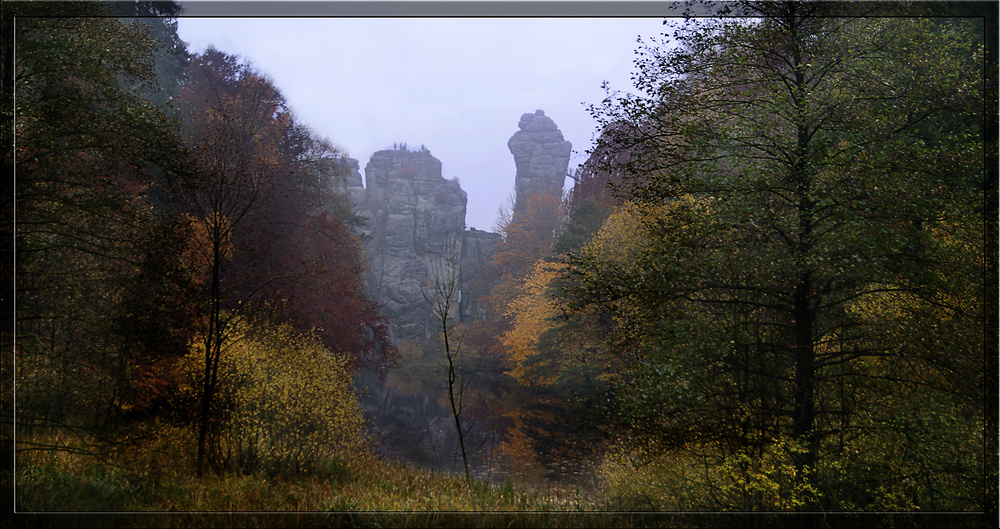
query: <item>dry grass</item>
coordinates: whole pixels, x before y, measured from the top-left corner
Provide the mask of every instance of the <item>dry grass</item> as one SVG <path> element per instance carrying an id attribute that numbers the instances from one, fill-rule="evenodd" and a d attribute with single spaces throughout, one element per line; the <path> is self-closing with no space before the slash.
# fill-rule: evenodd
<path id="1" fill-rule="evenodd" d="M 16 461 L 17 511 L 40 513 L 22 518 L 19 526 L 32 527 L 66 526 L 66 519 L 50 513 L 73 513 L 71 526 L 84 525 L 130 527 L 324 527 L 341 525 L 367 527 L 500 527 L 537 526 L 546 527 L 619 526 L 621 520 L 593 512 L 600 505 L 579 490 L 551 487 L 540 490 L 510 483 L 494 485 L 479 482 L 467 483 L 463 478 L 411 468 L 368 455 L 306 476 L 268 478 L 258 475 L 224 474 L 195 478 L 190 458 L 161 444 L 152 443 L 148 451 L 123 451 L 115 458 L 102 460 L 86 455 L 57 451 L 20 452 Z"/>

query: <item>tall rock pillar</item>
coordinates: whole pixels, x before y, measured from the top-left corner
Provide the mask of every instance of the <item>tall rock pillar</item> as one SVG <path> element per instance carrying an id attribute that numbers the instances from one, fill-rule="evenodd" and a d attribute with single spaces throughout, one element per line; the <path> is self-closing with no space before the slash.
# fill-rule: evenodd
<path id="1" fill-rule="evenodd" d="M 553 120 L 545 115 L 543 110 L 536 110 L 535 113 L 526 113 L 522 115 L 518 124 L 519 130 L 508 140 L 508 147 L 514 158 L 516 167 L 515 186 L 516 198 L 514 211 L 523 211 L 525 201 L 533 194 L 547 192 L 561 195 L 567 173 L 572 144 L 564 139 L 562 134 Z"/>

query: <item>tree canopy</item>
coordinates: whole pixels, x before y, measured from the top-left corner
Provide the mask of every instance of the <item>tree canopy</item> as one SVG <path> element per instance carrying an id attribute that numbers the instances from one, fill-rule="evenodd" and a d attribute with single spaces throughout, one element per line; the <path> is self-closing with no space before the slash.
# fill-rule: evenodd
<path id="1" fill-rule="evenodd" d="M 259 433 L 243 429 L 233 440 L 231 410 L 251 405 L 231 402 L 233 369 L 253 372 L 238 360 L 285 353 L 267 340 L 238 338 L 280 327 L 280 334 L 301 340 L 307 366 L 331 365 L 338 372 L 309 391 L 332 391 L 347 401 L 353 399 L 342 377 L 363 366 L 384 369 L 394 355 L 379 308 L 365 296 L 362 281 L 363 251 L 342 185 L 343 156 L 297 120 L 280 90 L 248 61 L 211 49 L 199 55 L 189 55 L 170 18 L 180 9 L 173 3 L 106 4 L 82 2 L 4 5 L 5 30 L 12 12 L 18 17 L 14 35 L 4 34 L 4 56 L 16 49 L 17 63 L 4 63 L 4 87 L 10 86 L 17 105 L 3 108 L 14 135 L 17 218 L 5 217 L 4 226 L 15 236 L 17 269 L 12 273 L 18 306 L 14 321 L 18 393 L 13 415 L 27 434 L 60 432 L 56 449 L 99 453 L 147 438 L 140 425 L 165 419 L 186 425 L 197 438 L 200 475 L 208 463 L 219 471 L 233 463 L 219 447 L 240 445 Z M 201 368 L 195 401 L 169 398 L 187 380 L 180 363 Z M 14 359 L 14 348 L 4 334 L 4 366 Z M 5 400 L 14 375 L 4 367 Z M 33 441 L 23 436 L 18 449 L 31 449 Z M 359 431 L 357 420 L 343 427 Z"/>
<path id="2" fill-rule="evenodd" d="M 688 19 L 676 27 L 671 39 L 646 43 L 637 53 L 636 95 L 610 96 L 593 111 L 605 127 L 598 148 L 628 153 L 615 162 L 626 171 L 616 189 L 632 203 L 618 210 L 640 212 L 613 229 L 622 212 L 611 216 L 597 239 L 569 260 L 570 295 L 578 306 L 596 306 L 617 320 L 612 340 L 622 361 L 616 383 L 618 414 L 627 431 L 660 441 L 661 448 L 693 450 L 723 466 L 744 454 L 763 461 L 773 446 L 780 446 L 794 469 L 778 487 L 807 495 L 797 507 L 808 509 L 874 508 L 883 500 L 866 488 L 837 481 L 836 470 L 879 455 L 881 478 L 894 480 L 939 463 L 927 451 L 947 446 L 954 458 L 948 472 L 985 477 L 981 435 L 983 412 L 972 404 L 985 379 L 966 367 L 985 365 L 986 345 L 980 332 L 986 301 L 982 277 L 985 123 L 982 37 L 968 21 L 843 16 L 822 4 L 752 3 L 746 18 Z M 916 430 L 927 436 L 936 427 L 922 418 L 927 414 L 977 416 L 954 441 L 912 437 Z M 967 507 L 976 503 L 956 488 L 946 492 L 927 481 L 902 493 L 917 505 L 916 490 L 934 490 Z M 938 329 L 932 341 L 922 332 L 917 342 L 885 332 L 902 324 Z M 745 486 L 746 501 L 718 508 L 766 509 L 753 487 Z M 885 450 L 891 438 L 916 455 L 903 460 Z M 957 288 L 965 292 L 962 303 L 947 293 Z M 963 390 L 945 380 L 962 380 Z"/>

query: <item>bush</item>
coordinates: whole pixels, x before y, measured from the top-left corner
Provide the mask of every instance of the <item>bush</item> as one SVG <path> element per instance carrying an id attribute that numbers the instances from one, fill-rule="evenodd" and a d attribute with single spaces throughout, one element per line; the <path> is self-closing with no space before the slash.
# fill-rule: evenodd
<path id="1" fill-rule="evenodd" d="M 364 422 L 357 399 L 350 386 L 350 375 L 346 360 L 327 350 L 314 335 L 298 333 L 288 325 L 265 322 L 252 326 L 240 321 L 228 338 L 220 365 L 219 388 L 213 412 L 218 425 L 212 430 L 212 451 L 217 463 L 249 474 L 259 472 L 283 476 L 326 471 L 351 458 L 364 448 L 365 440 L 361 434 Z M 190 383 L 184 390 L 195 397 L 201 391 L 205 357 L 203 344 L 196 343 L 182 362 Z"/>
<path id="2" fill-rule="evenodd" d="M 681 454 L 665 455 L 654 449 L 648 449 L 640 442 L 633 440 L 621 440 L 612 446 L 605 454 L 598 470 L 598 474 L 610 510 L 621 511 L 671 511 L 712 510 L 706 508 L 704 468 L 692 457 L 685 457 Z"/>
<path id="3" fill-rule="evenodd" d="M 809 475 L 800 476 L 791 458 L 799 448 L 790 439 L 771 439 L 755 448 L 748 448 L 726 456 L 691 445 L 684 450 L 664 452 L 651 443 L 632 440 L 620 441 L 607 452 L 598 471 L 613 510 L 674 511 L 792 512 L 819 495 Z"/>

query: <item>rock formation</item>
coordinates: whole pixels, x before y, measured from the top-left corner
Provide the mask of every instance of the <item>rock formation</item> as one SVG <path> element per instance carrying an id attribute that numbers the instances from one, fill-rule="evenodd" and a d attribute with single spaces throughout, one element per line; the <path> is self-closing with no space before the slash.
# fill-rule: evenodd
<path id="1" fill-rule="evenodd" d="M 362 176 L 359 170 L 359 164 L 358 160 L 351 158 L 342 158 L 339 164 L 339 173 L 343 175 L 343 185 L 351 204 L 352 209 L 356 210 L 366 202 L 366 192 L 362 180 Z"/>
<path id="2" fill-rule="evenodd" d="M 500 238 L 499 234 L 471 228 L 465 232 L 463 240 L 461 266 L 462 276 L 462 297 L 460 303 L 462 319 L 485 316 L 484 308 L 479 306 L 479 300 L 489 294 L 492 286 L 492 279 L 489 275 L 489 265 Z"/>
<path id="3" fill-rule="evenodd" d="M 483 313 L 477 302 L 490 292 L 489 265 L 501 235 L 465 227 L 467 196 L 456 181 L 442 178 L 442 164 L 425 148 L 412 152 L 402 145 L 374 153 L 365 168 L 365 182 L 363 187 L 357 160 L 348 160 L 339 168 L 354 213 L 365 219 L 363 233 L 371 265 L 366 280 L 371 298 L 382 307 L 382 312 L 390 321 L 390 338 L 397 344 L 407 341 L 424 342 L 437 337 L 439 330 L 432 318 L 429 301 L 434 299 L 434 277 L 457 263 L 459 274 L 459 290 L 457 314 L 461 319 L 478 317 Z M 373 373 L 361 373 L 355 380 L 363 408 L 380 433 L 385 450 L 419 466 L 457 472 L 461 467 L 451 411 L 437 400 L 442 388 L 422 385 L 404 391 Z M 516 164 L 516 200 L 518 205 L 537 192 L 561 193 L 572 148 L 552 120 L 539 111 L 521 116 L 519 130 L 507 142 Z M 471 465 L 475 468 L 492 468 L 492 460 L 485 462 L 473 450 Z M 488 440 L 479 433 L 469 438 L 478 447 Z"/>
<path id="4" fill-rule="evenodd" d="M 425 148 L 414 152 L 402 147 L 374 152 L 365 169 L 367 188 L 361 187 L 357 161 L 350 160 L 347 165 L 355 169 L 346 178 L 345 184 L 354 212 L 366 219 L 363 232 L 370 259 L 370 269 L 366 279 L 371 298 L 381 306 L 383 314 L 389 318 L 391 338 L 397 343 L 407 340 L 422 341 L 435 337 L 438 331 L 431 320 L 428 301 L 433 299 L 434 278 L 453 265 L 458 266 L 460 294 L 456 317 L 470 316 L 477 310 L 473 301 L 481 295 L 477 280 L 489 261 L 493 246 L 500 238 L 497 234 L 465 229 L 467 196 L 456 181 L 442 178 L 441 163 Z"/>
<path id="5" fill-rule="evenodd" d="M 485 276 L 494 248 L 501 238 L 498 234 L 465 228 L 467 196 L 456 181 L 442 178 L 442 164 L 424 147 L 412 152 L 402 143 L 392 148 L 375 152 L 365 168 L 366 182 L 362 185 L 358 160 L 344 159 L 339 169 L 353 212 L 366 220 L 362 229 L 370 260 L 370 269 L 366 279 L 371 298 L 382 307 L 383 314 L 389 318 L 391 339 L 397 343 L 408 340 L 421 341 L 436 337 L 438 331 L 432 322 L 428 300 L 433 298 L 434 277 L 456 262 L 459 268 L 459 304 L 456 315 L 464 319 L 481 313 L 475 302 L 489 292 L 489 281 Z M 540 110 L 522 115 L 518 124 L 519 130 L 507 142 L 515 161 L 516 211 L 520 211 L 525 200 L 539 191 L 561 194 L 572 149 L 554 122 Z"/>
<path id="6" fill-rule="evenodd" d="M 508 147 L 514 158 L 516 167 L 515 186 L 516 199 L 515 204 L 515 211 L 522 211 L 524 202 L 530 195 L 541 192 L 549 192 L 561 195 L 568 168 L 572 144 L 564 139 L 562 134 L 553 120 L 545 115 L 543 110 L 536 110 L 534 114 L 528 113 L 522 115 L 518 124 L 519 129 L 508 141 Z"/>
<path id="7" fill-rule="evenodd" d="M 395 149 L 379 151 L 373 154 L 365 169 L 366 179 L 365 202 L 359 213 L 367 218 L 368 246 L 371 268 L 367 280 L 371 298 L 382 306 L 383 314 L 390 318 L 390 331 L 394 341 L 427 339 L 434 336 L 434 329 L 431 325 L 428 299 L 433 299 L 434 276 L 446 270 L 451 261 L 460 259 L 465 228 L 467 196 L 456 181 L 444 179 L 441 175 L 441 163 L 426 150 L 416 151 Z"/>

